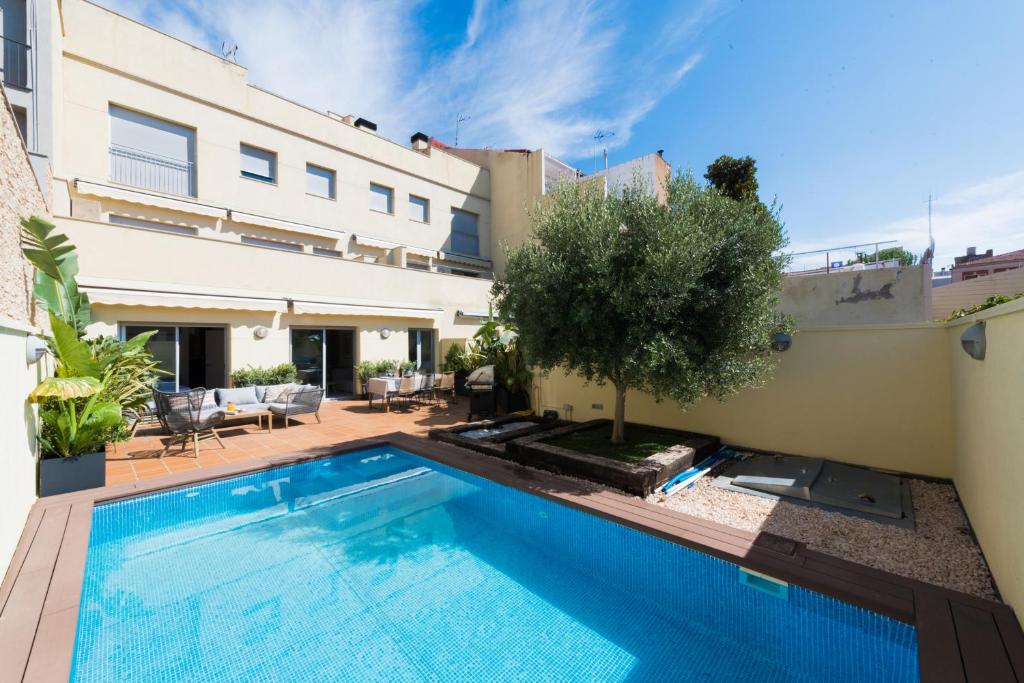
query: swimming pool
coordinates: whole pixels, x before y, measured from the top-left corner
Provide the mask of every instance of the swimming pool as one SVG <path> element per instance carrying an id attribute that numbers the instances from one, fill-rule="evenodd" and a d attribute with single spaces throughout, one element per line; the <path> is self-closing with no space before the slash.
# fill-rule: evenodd
<path id="1" fill-rule="evenodd" d="M 387 446 L 96 506 L 93 515 L 71 680 L 470 681 L 514 680 L 577 681 L 917 681 L 916 637 L 913 627 L 790 584 L 785 598 L 741 584 L 738 566 L 614 523 Z"/>

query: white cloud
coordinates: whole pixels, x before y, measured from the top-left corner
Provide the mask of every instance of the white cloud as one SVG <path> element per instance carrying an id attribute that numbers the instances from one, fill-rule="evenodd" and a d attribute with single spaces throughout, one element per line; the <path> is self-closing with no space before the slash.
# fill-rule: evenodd
<path id="1" fill-rule="evenodd" d="M 458 113 L 470 115 L 459 136 L 463 146 L 538 147 L 570 159 L 590 155 L 595 130 L 615 131 L 610 147 L 626 145 L 636 124 L 700 61 L 701 53 L 691 45 L 702 27 L 717 16 L 717 1 L 703 0 L 690 11 L 669 11 L 654 39 L 645 37 L 627 42 L 622 27 L 627 9 L 610 3 L 533 0 L 512 3 L 474 2 L 461 45 L 445 55 L 424 56 L 425 27 L 415 25 L 415 5 L 394 0 L 369 3 L 323 0 L 188 0 L 171 4 L 160 0 L 106 0 L 110 7 L 217 52 L 223 40 L 239 44 L 237 60 L 249 68 L 251 82 L 313 107 L 360 115 L 380 123 L 382 134 L 400 141 L 418 129 L 450 141 Z"/>
<path id="2" fill-rule="evenodd" d="M 933 203 L 932 226 L 936 248 L 935 269 L 952 264 L 954 256 L 962 255 L 968 246 L 977 246 L 980 252 L 991 247 L 996 254 L 1024 248 L 1024 169 L 940 193 Z M 831 236 L 828 243 L 805 241 L 791 245 L 790 251 L 797 252 L 874 240 L 896 240 L 903 246 L 920 255 L 928 247 L 928 222 L 926 206 L 922 204 L 920 215 L 900 218 L 882 225 L 869 227 L 855 233 Z"/>

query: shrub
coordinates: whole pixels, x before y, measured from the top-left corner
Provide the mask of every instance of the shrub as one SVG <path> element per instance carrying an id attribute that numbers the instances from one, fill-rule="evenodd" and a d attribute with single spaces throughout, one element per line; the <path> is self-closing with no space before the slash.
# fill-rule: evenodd
<path id="1" fill-rule="evenodd" d="M 243 387 L 261 385 L 271 385 L 291 383 L 296 381 L 298 374 L 296 366 L 291 362 L 269 367 L 257 367 L 251 366 L 231 372 L 231 379 L 233 387 Z"/>

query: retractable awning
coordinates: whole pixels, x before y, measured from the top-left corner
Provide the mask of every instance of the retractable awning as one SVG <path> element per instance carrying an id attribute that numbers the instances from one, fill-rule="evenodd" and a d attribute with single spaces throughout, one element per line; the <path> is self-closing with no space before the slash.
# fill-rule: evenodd
<path id="1" fill-rule="evenodd" d="M 408 306 L 398 306 L 338 303 L 299 301 L 293 301 L 293 313 L 298 314 L 339 315 L 353 316 L 409 318 L 434 320 L 443 313 L 443 309 Z"/>
<path id="2" fill-rule="evenodd" d="M 354 234 L 352 239 L 357 245 L 383 249 L 389 249 L 404 248 L 407 253 L 429 258 L 438 258 L 438 251 L 422 247 L 401 244 L 362 235 Z"/>
<path id="3" fill-rule="evenodd" d="M 308 234 L 336 239 L 343 239 L 346 232 L 290 221 L 251 214 L 231 209 L 229 218 L 236 222 L 304 234 Z"/>
<path id="4" fill-rule="evenodd" d="M 160 195 L 76 179 L 74 183 L 76 191 L 81 194 L 118 200 L 136 204 L 168 209 L 217 218 L 226 218 L 228 214 L 228 209 Z"/>
<path id="5" fill-rule="evenodd" d="M 260 298 L 163 291 L 82 286 L 81 289 L 88 294 L 91 302 L 96 304 L 175 308 L 190 308 L 232 310 L 246 310 L 287 312 L 287 302 L 282 299 L 264 299 Z"/>

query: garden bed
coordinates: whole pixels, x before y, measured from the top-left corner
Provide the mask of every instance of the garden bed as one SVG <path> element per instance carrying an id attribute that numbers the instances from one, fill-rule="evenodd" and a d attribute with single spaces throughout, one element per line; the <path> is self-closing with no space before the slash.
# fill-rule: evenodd
<path id="1" fill-rule="evenodd" d="M 535 415 L 523 416 L 508 415 L 500 418 L 475 421 L 447 428 L 432 429 L 428 434 L 430 439 L 459 446 L 497 457 L 505 457 L 507 443 L 511 440 L 557 428 L 566 425 L 565 421 L 546 419 Z"/>
<path id="2" fill-rule="evenodd" d="M 573 424 L 511 440 L 507 446 L 508 457 L 522 464 L 605 484 L 639 496 L 646 496 L 673 476 L 699 462 L 719 449 L 720 443 L 718 437 L 630 423 L 626 424 L 626 441 L 623 445 L 610 443 L 612 421 L 603 419 Z"/>

